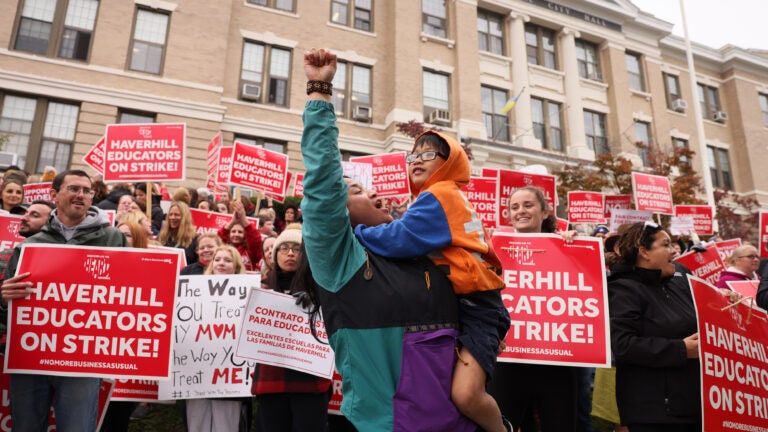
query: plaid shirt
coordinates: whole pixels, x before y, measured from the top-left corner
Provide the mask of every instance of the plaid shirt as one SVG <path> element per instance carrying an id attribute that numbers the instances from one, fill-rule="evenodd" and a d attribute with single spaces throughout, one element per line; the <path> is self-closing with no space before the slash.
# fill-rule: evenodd
<path id="1" fill-rule="evenodd" d="M 323 379 L 316 376 L 293 370 L 275 366 L 259 364 L 255 373 L 256 379 L 252 382 L 251 393 L 255 395 L 278 393 L 310 393 L 314 394 L 326 392 L 330 388 L 331 380 Z"/>

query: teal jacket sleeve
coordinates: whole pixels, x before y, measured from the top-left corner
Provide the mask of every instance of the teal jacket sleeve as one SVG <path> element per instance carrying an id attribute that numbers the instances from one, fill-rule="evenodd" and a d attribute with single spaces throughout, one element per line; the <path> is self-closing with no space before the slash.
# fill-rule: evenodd
<path id="1" fill-rule="evenodd" d="M 324 289 L 335 292 L 345 285 L 364 263 L 366 259 L 364 249 L 353 234 L 347 207 L 347 185 L 343 178 L 340 155 L 338 147 L 338 131 L 333 105 L 329 102 L 313 100 L 307 102 L 303 116 L 304 127 L 301 145 L 303 160 L 306 170 L 303 182 L 304 194 L 301 205 L 304 223 L 302 227 L 303 239 L 314 279 Z"/>

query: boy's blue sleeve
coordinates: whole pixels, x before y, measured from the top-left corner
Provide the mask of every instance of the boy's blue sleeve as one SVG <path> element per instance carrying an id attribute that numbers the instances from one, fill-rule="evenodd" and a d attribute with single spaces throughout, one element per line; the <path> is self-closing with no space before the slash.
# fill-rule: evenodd
<path id="1" fill-rule="evenodd" d="M 444 210 L 439 200 L 431 192 L 422 192 L 401 218 L 390 223 L 372 227 L 358 225 L 355 229 L 356 236 L 367 249 L 379 255 L 392 258 L 412 258 L 422 256 L 449 245 L 452 239 L 449 223 Z"/>

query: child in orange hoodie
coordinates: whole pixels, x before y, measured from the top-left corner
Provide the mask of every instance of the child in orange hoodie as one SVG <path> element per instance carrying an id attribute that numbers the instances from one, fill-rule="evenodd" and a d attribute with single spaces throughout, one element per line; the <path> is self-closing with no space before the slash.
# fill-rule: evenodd
<path id="1" fill-rule="evenodd" d="M 501 266 L 486 241 L 485 231 L 477 214 L 460 189 L 470 181 L 470 164 L 467 155 L 455 140 L 437 131 L 429 130 L 417 137 L 411 154 L 407 156 L 411 189 L 416 199 L 400 219 L 388 224 L 371 227 L 357 225 L 355 233 L 363 245 L 374 253 L 390 258 L 412 258 L 428 254 L 433 261 L 447 272 L 459 300 L 461 327 L 459 361 L 454 371 L 451 394 L 454 403 L 462 413 L 488 432 L 507 432 L 512 428 L 503 417 L 495 400 L 485 390 L 486 383 L 492 377 L 499 348 L 510 325 L 510 317 L 501 299 L 500 290 L 505 286 L 497 271 Z"/>

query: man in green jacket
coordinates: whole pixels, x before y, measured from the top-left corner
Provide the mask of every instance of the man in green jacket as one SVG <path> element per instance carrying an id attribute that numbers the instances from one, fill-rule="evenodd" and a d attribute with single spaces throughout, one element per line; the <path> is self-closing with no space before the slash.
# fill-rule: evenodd
<path id="1" fill-rule="evenodd" d="M 14 431 L 35 431 L 46 430 L 50 406 L 52 401 L 58 430 L 73 431 L 95 431 L 97 423 L 98 396 L 101 383 L 101 378 L 92 378 L 23 374 L 12 374 L 10 381 L 10 400 Z M 90 177 L 82 170 L 68 170 L 57 175 L 52 182 L 52 198 L 56 206 L 42 231 L 26 239 L 22 244 L 37 243 L 63 244 L 100 247 L 123 247 L 127 245 L 124 235 L 110 225 L 106 215 L 92 205 L 94 193 Z M 17 245 L 8 264 L 6 276 L 16 275 L 5 280 L 0 288 L 4 307 L 9 300 L 26 297 L 31 291 L 32 283 L 24 281 L 31 273 L 15 275 L 21 251 L 21 245 Z"/>

